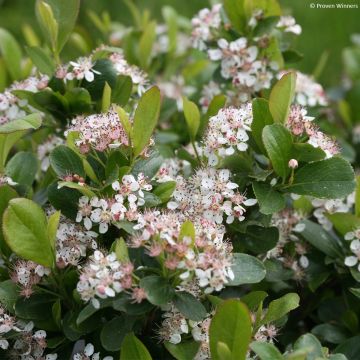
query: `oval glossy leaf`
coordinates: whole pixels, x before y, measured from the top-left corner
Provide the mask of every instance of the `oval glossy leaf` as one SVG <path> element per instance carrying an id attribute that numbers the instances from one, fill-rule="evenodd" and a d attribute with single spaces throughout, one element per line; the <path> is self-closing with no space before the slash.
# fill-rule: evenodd
<path id="1" fill-rule="evenodd" d="M 143 278 L 140 282 L 140 287 L 144 289 L 146 293 L 147 300 L 154 305 L 159 305 L 157 306 L 163 305 L 171 301 L 174 295 L 174 291 L 167 280 L 159 276 L 155 275 L 151 275 Z"/>
<path id="2" fill-rule="evenodd" d="M 48 238 L 47 231 L 47 222 L 46 217 L 42 209 L 35 203 L 30 200 L 23 198 L 11 199 L 9 205 L 4 214 L 3 221 L 3 228 L 5 240 L 10 248 L 19 256 L 27 260 L 30 260 L 42 265 L 49 267 L 53 266 L 54 256 L 52 246 Z"/>
<path id="3" fill-rule="evenodd" d="M 21 48 L 20 47 L 13 35 L 6 30 L 0 27 L 0 53 L 6 65 L 6 67 L 12 78 L 12 80 L 19 80 L 22 76 L 21 62 L 22 58 Z"/>
<path id="4" fill-rule="evenodd" d="M 263 142 L 269 158 L 275 171 L 278 175 L 284 179 L 287 177 L 290 172 L 289 168 L 288 163 L 292 156 L 292 137 L 290 133 L 283 125 L 277 124 L 268 125 L 263 129 L 262 138 Z"/>
<path id="5" fill-rule="evenodd" d="M 211 322 L 209 331 L 211 356 L 212 360 L 222 360 L 218 353 L 218 348 L 217 344 L 220 342 L 226 344 L 231 353 L 231 360 L 245 360 L 249 344 L 251 338 L 252 326 L 250 314 L 246 306 L 238 300 L 226 300 L 219 305 Z"/>
<path id="6" fill-rule="evenodd" d="M 272 214 L 281 210 L 285 207 L 285 199 L 283 195 L 278 191 L 274 190 L 272 186 L 266 183 L 254 182 L 253 187 L 254 192 L 259 204 L 260 208 L 260 212 L 266 215 Z"/>
<path id="7" fill-rule="evenodd" d="M 265 155 L 266 151 L 263 144 L 262 137 L 262 132 L 265 126 L 273 124 L 272 116 L 269 109 L 269 105 L 267 99 L 257 98 L 252 101 L 252 105 L 253 119 L 251 126 L 251 134 L 260 150 L 261 150 Z"/>
<path id="8" fill-rule="evenodd" d="M 250 284 L 257 283 L 264 279 L 266 272 L 265 268 L 262 262 L 256 258 L 248 254 L 234 253 L 233 256 L 233 263 L 232 268 L 234 275 L 234 279 L 228 282 L 227 286 L 237 286 L 243 284 Z"/>
<path id="9" fill-rule="evenodd" d="M 121 348 L 120 356 L 120 360 L 152 360 L 152 358 L 150 354 L 144 345 L 133 333 L 130 333 L 125 336 Z"/>
<path id="10" fill-rule="evenodd" d="M 123 316 L 116 316 L 111 320 L 104 325 L 103 326 L 101 331 L 100 336 L 101 343 L 104 348 L 109 351 L 116 351 L 120 350 L 123 341 L 125 337 L 132 329 L 134 322 L 134 318 L 127 317 Z"/>
<path id="11" fill-rule="evenodd" d="M 181 343 L 177 344 L 176 345 L 169 342 L 164 343 L 165 347 L 173 357 L 177 360 L 187 360 L 195 358 L 200 346 L 200 342 L 191 341 L 187 341 L 189 342 L 182 341 Z"/>
<path id="12" fill-rule="evenodd" d="M 296 78 L 296 72 L 288 72 L 287 74 L 283 75 L 281 79 L 275 84 L 270 94 L 269 101 L 269 108 L 273 118 L 276 123 L 284 124 L 287 120 L 290 109 L 290 106 L 293 100 L 295 92 Z"/>
<path id="13" fill-rule="evenodd" d="M 53 150 L 50 155 L 50 163 L 53 169 L 60 178 L 63 178 L 67 176 L 76 174 L 80 176 L 85 177 L 86 176 L 81 158 L 72 150 L 68 147 L 64 145 L 60 145 Z"/>
<path id="14" fill-rule="evenodd" d="M 324 230 L 323 227 L 309 220 L 303 220 L 302 222 L 305 226 L 304 230 L 300 232 L 301 236 L 308 242 L 316 248 L 331 257 L 334 258 L 342 257 L 342 249 L 339 241 L 332 235 Z"/>
<path id="15" fill-rule="evenodd" d="M 160 91 L 158 87 L 153 87 L 145 92 L 141 98 L 135 112 L 134 118 L 133 131 L 133 137 L 134 155 L 137 156 L 141 153 L 148 143 L 153 132 L 155 128 L 159 116 L 160 110 Z"/>
<path id="16" fill-rule="evenodd" d="M 41 73 L 48 75 L 51 77 L 53 74 L 55 70 L 55 65 L 52 59 L 42 48 L 38 47 L 27 47 L 26 50 L 30 58 L 33 63 Z"/>
<path id="17" fill-rule="evenodd" d="M 250 344 L 250 346 L 251 350 L 254 351 L 261 360 L 283 360 L 284 358 L 281 354 L 279 350 L 273 344 L 260 341 L 257 341 Z"/>
<path id="18" fill-rule="evenodd" d="M 0 134 L 8 134 L 13 133 L 19 131 L 33 129 L 37 129 L 40 127 L 42 122 L 40 114 L 35 113 L 13 121 L 7 123 L 0 126 Z"/>
<path id="19" fill-rule="evenodd" d="M 200 112 L 196 104 L 189 100 L 185 97 L 183 97 L 183 106 L 185 118 L 189 131 L 191 140 L 194 141 L 196 137 L 200 124 Z"/>
<path id="20" fill-rule="evenodd" d="M 174 304 L 179 311 L 187 318 L 194 321 L 201 321 L 207 315 L 207 311 L 200 301 L 195 298 L 192 294 L 183 291 L 181 292 L 176 292 L 173 300 Z"/>
<path id="21" fill-rule="evenodd" d="M 285 188 L 287 192 L 292 192 L 301 195 L 308 195 L 320 198 L 326 198 L 333 199 L 345 197 L 353 191 L 355 187 L 355 183 L 354 172 L 350 164 L 344 159 L 338 157 L 334 157 L 329 159 L 315 162 L 307 164 L 299 169 L 295 174 L 293 184 Z"/>
<path id="22" fill-rule="evenodd" d="M 6 173 L 12 180 L 18 184 L 23 186 L 30 187 L 34 181 L 38 168 L 38 161 L 35 155 L 29 152 L 19 152 L 13 156 L 8 162 L 5 169 Z"/>
<path id="23" fill-rule="evenodd" d="M 294 293 L 289 293 L 278 299 L 271 301 L 269 305 L 266 313 L 264 317 L 259 324 L 267 324 L 274 321 L 279 319 L 298 307 L 300 299 L 298 294 Z"/>

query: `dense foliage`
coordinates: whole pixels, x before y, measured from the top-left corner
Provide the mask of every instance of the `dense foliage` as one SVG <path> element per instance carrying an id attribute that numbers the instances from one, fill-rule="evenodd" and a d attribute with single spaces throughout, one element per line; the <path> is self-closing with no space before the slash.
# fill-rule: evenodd
<path id="1" fill-rule="evenodd" d="M 142 12 L 130 1 L 124 1 L 134 15 L 132 28 L 111 23 L 110 17 L 88 13 L 100 34 L 96 50 L 68 62 L 62 60 L 62 50 L 75 29 L 80 0 L 37 0 L 36 13 L 43 40 L 26 27 L 27 46 L 24 51 L 8 30 L 0 29 L 0 83 L 8 83 L 0 96 L 0 305 L 0 358 L 29 360 L 92 359 L 262 360 L 301 359 L 357 360 L 360 351 L 359 318 L 360 302 L 360 192 L 353 168 L 357 166 L 360 131 L 356 115 L 359 108 L 359 40 L 344 51 L 344 83 L 331 95 L 313 78 L 296 70 L 296 64 L 302 57 L 292 45 L 303 29 L 292 16 L 284 15 L 276 0 L 225 0 L 200 11 L 191 20 L 180 16 L 170 7 L 163 7 L 163 24 L 157 24 L 146 11 Z M 86 34 L 76 33 L 76 45 L 86 53 Z"/>

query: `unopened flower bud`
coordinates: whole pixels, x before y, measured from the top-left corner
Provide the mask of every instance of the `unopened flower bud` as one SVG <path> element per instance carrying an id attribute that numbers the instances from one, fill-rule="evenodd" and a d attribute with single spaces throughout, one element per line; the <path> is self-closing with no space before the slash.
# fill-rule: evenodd
<path id="1" fill-rule="evenodd" d="M 288 164 L 289 168 L 294 169 L 298 167 L 298 161 L 295 159 L 290 159 Z"/>

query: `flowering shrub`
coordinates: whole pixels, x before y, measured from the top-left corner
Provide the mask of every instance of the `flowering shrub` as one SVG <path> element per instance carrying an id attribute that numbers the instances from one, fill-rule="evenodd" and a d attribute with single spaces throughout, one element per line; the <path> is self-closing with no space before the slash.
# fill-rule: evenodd
<path id="1" fill-rule="evenodd" d="M 159 25 L 128 2 L 135 19 L 134 27 L 121 31 L 107 25 L 95 13 L 90 16 L 102 30 L 106 41 L 88 54 L 67 62 L 62 60 L 62 50 L 75 26 L 80 0 L 49 1 L 39 0 L 36 4 L 37 19 L 44 35 L 44 45 L 27 47 L 28 75 L 22 64 L 21 49 L 10 33 L 0 28 L 0 48 L 6 68 L 14 81 L 0 95 L 0 251 L 1 261 L 0 304 L 0 358 L 29 360 L 96 359 L 146 360 L 153 359 L 201 360 L 246 359 L 356 359 L 360 352 L 358 326 L 360 267 L 360 191 L 350 161 L 356 165 L 354 149 L 336 136 L 336 125 L 323 126 L 332 110 L 332 100 L 314 78 L 293 69 L 293 59 L 300 56 L 292 47 L 292 38 L 301 35 L 301 28 L 292 16 L 284 16 L 277 1 L 252 1 L 226 0 L 194 15 L 192 20 L 179 19 L 174 9 L 164 7 L 164 23 Z M 339 111 L 346 120 L 350 106 L 344 99 Z M 359 142 L 355 132 L 349 141 Z"/>

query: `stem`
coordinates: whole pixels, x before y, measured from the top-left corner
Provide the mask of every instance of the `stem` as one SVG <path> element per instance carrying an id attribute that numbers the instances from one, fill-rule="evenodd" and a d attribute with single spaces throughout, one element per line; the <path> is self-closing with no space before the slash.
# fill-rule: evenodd
<path id="1" fill-rule="evenodd" d="M 191 141 L 192 146 L 194 150 L 196 157 L 200 165 L 202 164 L 202 162 L 198 152 L 194 141 Z"/>

